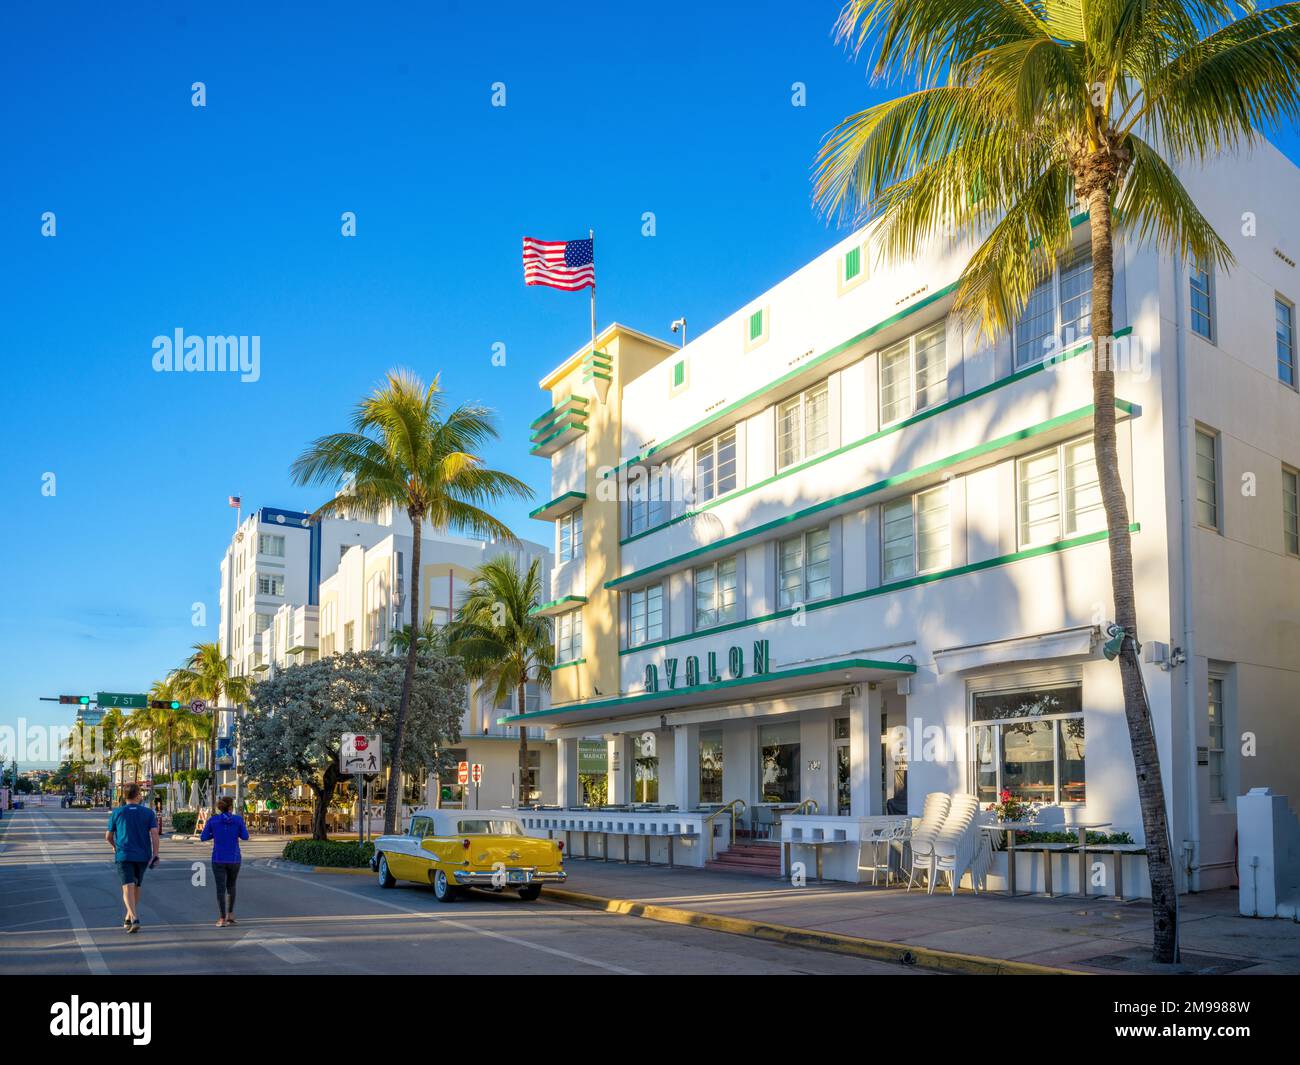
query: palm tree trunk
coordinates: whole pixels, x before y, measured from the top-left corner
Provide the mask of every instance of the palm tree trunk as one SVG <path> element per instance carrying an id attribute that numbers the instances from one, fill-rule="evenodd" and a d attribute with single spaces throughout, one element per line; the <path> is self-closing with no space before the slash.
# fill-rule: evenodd
<path id="1" fill-rule="evenodd" d="M 528 754 L 527 727 L 526 723 L 521 722 L 519 728 L 520 741 L 519 748 L 519 806 L 525 806 L 528 800 Z M 526 710 L 526 690 L 525 683 L 522 679 L 518 686 L 518 713 L 522 715 Z"/>
<path id="2" fill-rule="evenodd" d="M 405 726 L 410 702 L 419 647 L 418 634 L 420 630 L 419 597 L 421 578 L 420 570 L 423 512 L 408 511 L 413 528 L 411 559 L 410 590 L 410 631 L 411 637 L 407 651 L 407 659 L 390 751 L 384 817 L 384 834 L 394 834 L 396 827 L 401 787 L 401 760 Z"/>
<path id="3" fill-rule="evenodd" d="M 1089 195 L 1093 263 L 1091 332 L 1093 341 L 1094 441 L 1096 466 L 1106 514 L 1115 619 L 1126 633 L 1119 659 L 1127 723 L 1136 773 L 1152 894 L 1154 960 L 1165 964 L 1177 961 L 1177 905 L 1164 788 L 1150 711 L 1136 653 L 1137 622 L 1129 516 L 1120 476 L 1116 444 L 1115 381 L 1113 365 L 1113 225 L 1110 184 L 1102 182 Z"/>

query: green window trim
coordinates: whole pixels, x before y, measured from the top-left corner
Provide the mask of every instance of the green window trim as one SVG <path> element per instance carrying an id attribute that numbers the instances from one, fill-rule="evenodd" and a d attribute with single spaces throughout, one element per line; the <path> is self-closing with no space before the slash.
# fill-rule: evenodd
<path id="1" fill-rule="evenodd" d="M 1010 553 L 980 562 L 919 575 L 836 597 L 804 603 L 802 609 L 804 613 L 873 598 L 910 588 L 1002 566 L 1103 541 L 1110 537 L 1107 529 Z M 620 657 L 654 648 L 721 634 L 742 628 L 781 620 L 795 615 L 799 608 L 788 608 L 763 615 L 619 650 Z M 1129 534 L 1138 534 L 1141 530 L 1140 523 L 1130 523 Z"/>
<path id="2" fill-rule="evenodd" d="M 748 321 L 748 335 L 751 342 L 761 338 L 764 331 L 764 310 L 760 309 L 750 314 Z"/>
<path id="3" fill-rule="evenodd" d="M 960 406 L 1081 354 L 1090 349 L 1092 341 L 1087 339 L 1072 346 L 1050 360 L 1045 360 L 1022 369 L 971 392 L 926 409 L 885 428 L 778 472 L 767 478 L 720 495 L 657 526 L 620 539 L 619 546 L 624 546 L 667 527 L 693 518 L 704 512 L 731 500 L 760 489 L 812 467 Z M 1116 338 L 1127 336 L 1133 331 L 1131 326 L 1114 332 Z"/>
<path id="4" fill-rule="evenodd" d="M 554 663 L 550 668 L 552 672 L 586 663 L 586 658 L 580 658 L 567 661 Z"/>
<path id="5" fill-rule="evenodd" d="M 641 453 L 626 460 L 605 473 L 605 477 L 615 475 L 629 466 L 634 465 L 692 435 L 704 427 L 725 417 L 784 384 L 809 372 L 815 367 L 841 354 L 855 345 L 955 292 L 959 283 L 954 281 L 831 348 L 771 382 L 713 413 L 698 422 Z M 1072 229 L 1088 219 L 1088 212 L 1084 211 L 1070 218 Z M 1119 337 L 1131 332 L 1131 327 L 1115 332 L 1114 336 Z"/>
<path id="6" fill-rule="evenodd" d="M 677 390 L 685 385 L 685 364 L 684 360 L 679 360 L 674 365 L 672 371 L 672 387 Z"/>
<path id="7" fill-rule="evenodd" d="M 643 580 L 661 571 L 681 568 L 681 564 L 706 553 L 719 551 L 736 543 L 754 538 L 825 511 L 868 497 L 881 491 L 1001 449 L 1007 446 L 1093 415 L 1095 407 L 1088 405 L 943 458 L 850 491 L 835 497 L 742 531 L 605 582 L 603 588 L 614 589 Z M 1131 415 L 1139 409 L 1134 405 L 1117 397 L 1115 404 L 1117 409 Z"/>
<path id="8" fill-rule="evenodd" d="M 845 282 L 854 280 L 861 272 L 861 247 L 854 247 L 845 254 L 844 261 L 844 269 L 843 278 Z"/>

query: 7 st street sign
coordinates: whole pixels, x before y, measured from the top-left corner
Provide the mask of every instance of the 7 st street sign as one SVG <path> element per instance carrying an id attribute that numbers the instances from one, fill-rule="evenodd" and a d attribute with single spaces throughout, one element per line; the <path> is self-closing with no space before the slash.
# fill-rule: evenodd
<path id="1" fill-rule="evenodd" d="M 145 709 L 148 705 L 148 698 L 147 694 L 99 692 L 95 698 L 100 708 Z"/>

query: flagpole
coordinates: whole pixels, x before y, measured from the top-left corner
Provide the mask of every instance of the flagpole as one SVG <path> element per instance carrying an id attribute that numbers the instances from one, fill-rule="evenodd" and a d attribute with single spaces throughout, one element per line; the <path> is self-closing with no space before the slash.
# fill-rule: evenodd
<path id="1" fill-rule="evenodd" d="M 593 358 L 596 352 L 596 319 L 595 296 L 594 263 L 594 230 L 589 228 L 589 238 L 592 243 L 593 280 L 590 289 L 591 344 L 591 354 Z"/>

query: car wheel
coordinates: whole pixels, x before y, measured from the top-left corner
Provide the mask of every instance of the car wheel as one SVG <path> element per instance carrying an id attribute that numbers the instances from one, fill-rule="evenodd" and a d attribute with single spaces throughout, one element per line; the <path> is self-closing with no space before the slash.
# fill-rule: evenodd
<path id="1" fill-rule="evenodd" d="M 542 892 L 542 885 L 529 885 L 519 889 L 518 893 L 521 899 L 525 901 L 534 901 L 538 899 Z"/>
<path id="2" fill-rule="evenodd" d="M 459 891 L 452 883 L 445 870 L 437 869 L 432 874 L 432 885 L 435 898 L 442 903 L 450 903 L 458 897 Z"/>
<path id="3" fill-rule="evenodd" d="M 397 881 L 395 877 L 391 874 L 387 861 L 386 856 L 381 854 L 379 857 L 377 869 L 379 886 L 386 889 L 394 887 Z"/>

